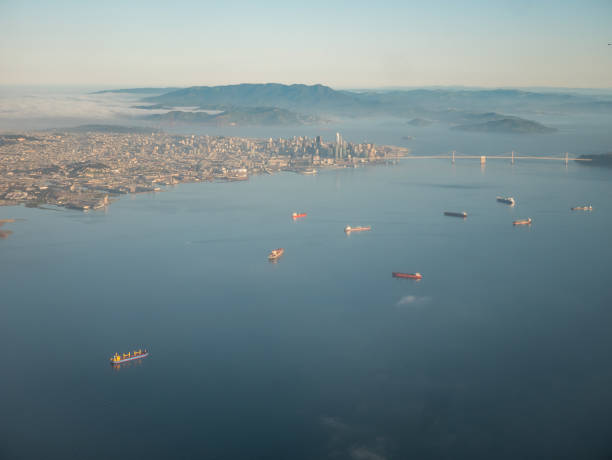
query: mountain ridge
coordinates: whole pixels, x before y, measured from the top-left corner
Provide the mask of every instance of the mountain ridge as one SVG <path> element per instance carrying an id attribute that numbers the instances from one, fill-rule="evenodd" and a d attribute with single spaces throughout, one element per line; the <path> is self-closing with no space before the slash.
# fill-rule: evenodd
<path id="1" fill-rule="evenodd" d="M 162 114 L 153 114 L 146 117 L 148 119 L 163 122 L 178 122 L 196 124 L 211 124 L 219 126 L 247 126 L 298 125 L 322 123 L 324 120 L 317 116 L 300 114 L 289 110 L 276 107 L 243 107 L 241 108 L 233 108 L 225 110 L 219 113 L 212 113 L 193 111 L 192 112 L 175 110 Z"/>

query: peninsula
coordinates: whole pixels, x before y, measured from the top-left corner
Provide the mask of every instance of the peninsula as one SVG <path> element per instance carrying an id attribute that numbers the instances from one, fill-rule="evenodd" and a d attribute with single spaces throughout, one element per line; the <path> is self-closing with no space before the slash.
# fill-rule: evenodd
<path id="1" fill-rule="evenodd" d="M 143 133 L 140 129 L 95 125 L 74 130 L 8 135 L 0 135 L 0 206 L 22 204 L 29 206 L 52 205 L 81 210 L 104 208 L 110 203 L 113 196 L 130 193 L 159 191 L 162 186 L 186 182 L 225 180 L 230 181 L 247 180 L 250 175 L 280 171 L 312 173 L 317 169 L 347 167 L 388 162 L 410 153 L 407 148 L 346 142 L 339 133 L 333 142 L 325 142 L 319 135 L 315 138 L 302 137 L 267 139 L 215 136 L 175 135 L 158 132 Z"/>

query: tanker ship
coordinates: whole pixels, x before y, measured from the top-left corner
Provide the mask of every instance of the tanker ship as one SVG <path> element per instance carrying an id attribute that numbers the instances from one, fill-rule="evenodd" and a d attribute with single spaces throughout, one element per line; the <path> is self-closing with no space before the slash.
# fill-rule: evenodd
<path id="1" fill-rule="evenodd" d="M 457 212 L 445 211 L 444 214 L 446 216 L 456 217 L 467 218 L 467 212 Z"/>
<path id="2" fill-rule="evenodd" d="M 392 272 L 392 277 L 396 278 L 400 278 L 413 279 L 419 280 L 423 278 L 423 275 L 417 272 L 415 273 Z"/>
<path id="3" fill-rule="evenodd" d="M 129 352 L 126 354 L 121 354 L 115 353 L 110 359 L 110 363 L 114 365 L 124 363 L 130 361 L 142 359 L 148 356 L 149 354 L 147 350 L 139 350 L 137 351 Z"/>
<path id="4" fill-rule="evenodd" d="M 356 227 L 346 226 L 344 230 L 346 232 L 345 233 L 349 234 L 352 232 L 356 232 L 369 231 L 371 230 L 371 226 L 362 226 Z"/>

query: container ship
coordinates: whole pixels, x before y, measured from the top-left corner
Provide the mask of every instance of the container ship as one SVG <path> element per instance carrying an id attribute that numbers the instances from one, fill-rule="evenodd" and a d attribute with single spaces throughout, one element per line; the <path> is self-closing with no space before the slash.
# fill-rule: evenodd
<path id="1" fill-rule="evenodd" d="M 445 211 L 444 214 L 446 216 L 456 217 L 467 218 L 467 212 L 457 212 Z"/>
<path id="2" fill-rule="evenodd" d="M 124 363 L 130 361 L 142 359 L 148 356 L 149 354 L 147 350 L 139 350 L 137 351 L 129 352 L 126 354 L 121 354 L 115 353 L 110 359 L 110 363 L 114 365 Z"/>
<path id="3" fill-rule="evenodd" d="M 513 206 L 515 205 L 515 201 L 513 197 L 505 197 L 497 196 L 496 198 L 498 202 L 501 202 Z"/>
<path id="4" fill-rule="evenodd" d="M 592 211 L 592 209 L 593 209 L 591 205 L 586 205 L 588 206 L 580 206 L 572 207 L 571 210 L 574 211 Z"/>
<path id="5" fill-rule="evenodd" d="M 513 225 L 517 226 L 522 225 L 531 225 L 532 221 L 531 217 L 527 219 L 525 219 L 513 221 Z"/>
<path id="6" fill-rule="evenodd" d="M 284 253 L 284 248 L 279 248 L 272 250 L 268 256 L 268 260 L 273 261 L 278 260 Z"/>
<path id="7" fill-rule="evenodd" d="M 423 278 L 423 275 L 417 272 L 415 273 L 410 273 L 392 272 L 392 277 L 396 278 L 415 279 L 419 280 Z"/>
<path id="8" fill-rule="evenodd" d="M 304 213 L 293 212 L 292 214 L 292 218 L 294 219 L 303 218 L 307 216 L 307 215 L 308 214 Z"/>
<path id="9" fill-rule="evenodd" d="M 346 226 L 344 229 L 345 233 L 349 234 L 353 232 L 371 231 L 371 226 L 362 226 L 356 227 Z"/>

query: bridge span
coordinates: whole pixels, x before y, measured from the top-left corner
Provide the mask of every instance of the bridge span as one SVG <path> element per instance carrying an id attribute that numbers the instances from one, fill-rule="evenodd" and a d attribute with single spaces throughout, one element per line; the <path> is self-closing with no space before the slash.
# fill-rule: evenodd
<path id="1" fill-rule="evenodd" d="M 473 159 L 480 160 L 480 164 L 485 164 L 487 160 L 510 160 L 513 165 L 516 160 L 534 160 L 557 161 L 563 161 L 566 165 L 571 161 L 593 161 L 590 159 L 584 158 L 570 157 L 568 152 L 561 156 L 540 156 L 516 155 L 514 151 L 510 154 L 492 155 L 473 155 L 467 154 L 457 155 L 454 151 L 449 154 L 433 155 L 408 155 L 402 158 L 413 159 L 450 159 L 453 164 L 456 160 L 465 159 Z"/>

